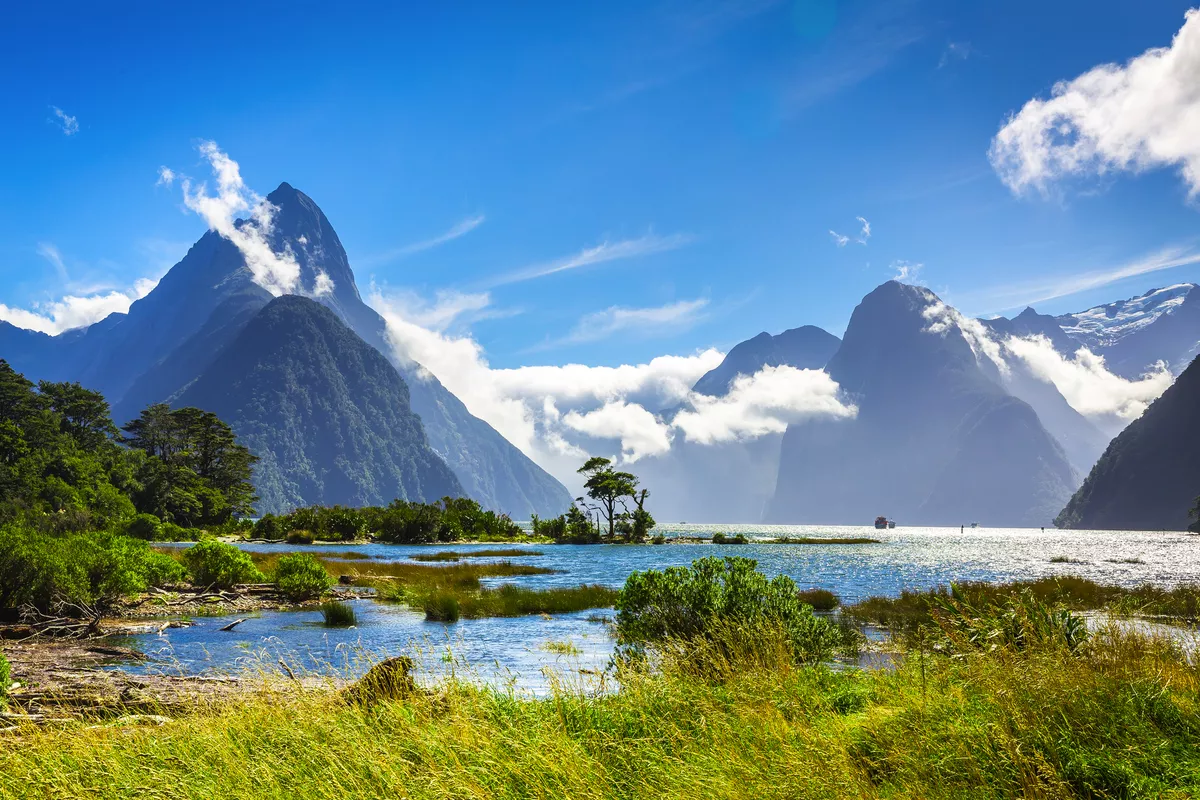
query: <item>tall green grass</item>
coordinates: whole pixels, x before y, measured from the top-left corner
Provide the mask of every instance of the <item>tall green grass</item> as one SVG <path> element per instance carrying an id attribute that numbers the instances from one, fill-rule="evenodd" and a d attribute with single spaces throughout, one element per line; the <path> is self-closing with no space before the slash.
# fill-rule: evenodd
<path id="1" fill-rule="evenodd" d="M 668 646 L 655 669 L 626 669 L 615 692 L 591 694 L 563 676 L 547 697 L 536 699 L 452 681 L 394 700 L 352 704 L 335 692 L 299 692 L 294 683 L 268 684 L 232 704 L 202 707 L 161 727 L 29 728 L 0 739 L 0 796 L 27 798 L 315 798 L 338 797 L 585 798 L 1191 798 L 1200 793 L 1200 674 L 1170 645 L 1113 628 L 1101 632 L 1084 655 L 1054 648 L 1021 652 L 1002 647 L 952 658 L 916 651 L 891 671 L 840 671 L 795 665 L 786 641 L 769 634 L 711 648 L 715 667 L 724 658 L 724 668 L 698 672 Z"/>
<path id="2" fill-rule="evenodd" d="M 545 589 L 534 589 L 506 584 L 495 588 L 485 588 L 477 592 L 464 592 L 443 588 L 434 590 L 419 599 L 418 603 L 430 621 L 454 621 L 460 618 L 509 617 L 539 614 L 562 614 L 596 608 L 610 607 L 615 603 L 618 592 L 610 588 L 598 585 L 582 585 L 574 587 L 557 587 Z"/>

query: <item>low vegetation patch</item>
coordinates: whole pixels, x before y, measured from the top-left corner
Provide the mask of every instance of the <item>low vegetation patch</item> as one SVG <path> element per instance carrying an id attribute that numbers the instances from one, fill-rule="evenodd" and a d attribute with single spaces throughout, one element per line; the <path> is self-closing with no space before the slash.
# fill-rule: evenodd
<path id="1" fill-rule="evenodd" d="M 465 559 L 476 558 L 513 558 L 543 556 L 544 552 L 514 548 L 508 549 L 477 549 L 458 551 L 444 551 L 428 554 L 416 554 L 409 557 L 413 560 L 420 562 L 457 562 Z"/>
<path id="2" fill-rule="evenodd" d="M 351 541 L 369 538 L 392 544 L 421 544 L 463 541 L 511 541 L 528 539 L 528 535 L 507 516 L 483 509 L 474 499 L 447 497 L 436 503 L 418 503 L 396 500 L 385 507 L 350 508 L 342 506 L 315 506 L 297 509 L 285 515 L 265 515 L 255 524 L 252 535 L 256 539 L 302 543 L 317 541 Z"/>
<path id="3" fill-rule="evenodd" d="M 327 627 L 350 627 L 355 626 L 357 621 L 354 608 L 350 604 L 342 602 L 327 602 L 322 604 L 320 608 L 323 618 L 323 624 Z"/>
<path id="4" fill-rule="evenodd" d="M 785 536 L 767 540 L 764 543 L 792 545 L 820 545 L 824 544 L 837 545 L 876 544 L 881 543 L 881 540 L 867 537 L 789 537 Z"/>
<path id="5" fill-rule="evenodd" d="M 840 605 L 840 598 L 834 593 L 828 590 L 813 588 L 815 589 L 798 590 L 797 597 L 800 603 L 810 606 L 816 611 L 828 611 L 832 610 Z"/>
<path id="6" fill-rule="evenodd" d="M 843 609 L 843 613 L 861 622 L 878 624 L 898 632 L 909 632 L 934 623 L 934 611 L 955 597 L 975 608 L 1002 608 L 1025 596 L 1046 606 L 1075 611 L 1106 611 L 1123 614 L 1156 616 L 1195 621 L 1200 615 L 1200 586 L 1180 586 L 1170 589 L 1147 585 L 1132 588 L 1102 584 L 1076 576 L 1057 576 L 1002 584 L 967 582 L 925 591 L 904 590 L 898 597 L 874 597 L 863 600 Z"/>
<path id="7" fill-rule="evenodd" d="M 735 535 L 729 535 L 719 532 L 712 535 L 712 543 L 718 545 L 743 545 L 748 543 L 749 541 L 745 535 L 740 533 Z"/>
<path id="8" fill-rule="evenodd" d="M 613 606 L 618 594 L 617 590 L 598 585 L 582 585 L 575 587 L 556 587 L 544 589 L 535 589 L 509 584 L 494 588 L 484 588 L 477 591 L 465 591 L 448 588 L 434 589 L 416 601 L 431 621 L 454 621 L 460 618 L 511 617 L 541 614 L 565 614 L 589 609 Z"/>

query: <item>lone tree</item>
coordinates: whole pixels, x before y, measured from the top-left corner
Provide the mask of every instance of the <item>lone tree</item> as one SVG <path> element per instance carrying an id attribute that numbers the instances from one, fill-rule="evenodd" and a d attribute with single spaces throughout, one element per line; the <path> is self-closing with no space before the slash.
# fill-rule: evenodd
<path id="1" fill-rule="evenodd" d="M 639 479 L 631 473 L 614 470 L 610 460 L 602 457 L 592 457 L 577 471 L 587 477 L 584 485 L 588 497 L 595 501 L 596 508 L 607 523 L 609 539 L 614 539 L 619 528 L 629 541 L 642 541 L 655 523 L 652 516 L 643 507 L 649 493 L 648 489 L 638 489 Z M 627 501 L 632 501 L 635 508 L 631 511 Z"/>

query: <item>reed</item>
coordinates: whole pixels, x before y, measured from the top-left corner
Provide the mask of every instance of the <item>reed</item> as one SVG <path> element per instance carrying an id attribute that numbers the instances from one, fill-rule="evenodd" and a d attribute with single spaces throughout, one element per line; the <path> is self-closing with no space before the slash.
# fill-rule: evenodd
<path id="1" fill-rule="evenodd" d="M 320 607 L 323 618 L 323 624 L 327 627 L 343 628 L 356 626 L 357 620 L 355 610 L 350 604 L 342 602 L 325 602 Z"/>

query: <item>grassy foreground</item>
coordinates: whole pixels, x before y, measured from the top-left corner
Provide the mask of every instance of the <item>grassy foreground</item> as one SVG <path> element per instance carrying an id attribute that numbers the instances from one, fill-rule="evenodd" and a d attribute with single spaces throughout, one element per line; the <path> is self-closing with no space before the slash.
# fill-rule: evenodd
<path id="1" fill-rule="evenodd" d="M 754 655 L 696 674 L 694 663 L 666 658 L 660 672 L 624 674 L 619 692 L 595 697 L 563 686 L 544 699 L 527 699 L 456 682 L 404 700 L 382 701 L 368 708 L 348 704 L 333 693 L 298 693 L 281 686 L 228 707 L 206 709 L 156 728 L 32 729 L 0 739 L 0 797 L 206 798 L 451 797 L 861 798 L 886 797 L 1184 798 L 1200 792 L 1200 672 L 1167 645 L 1114 629 L 1099 632 L 1081 654 L 1052 649 L 1018 653 L 1004 649 L 952 658 L 912 654 L 897 671 L 841 671 L 793 666 L 784 649 L 762 642 Z"/>

